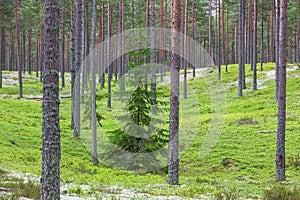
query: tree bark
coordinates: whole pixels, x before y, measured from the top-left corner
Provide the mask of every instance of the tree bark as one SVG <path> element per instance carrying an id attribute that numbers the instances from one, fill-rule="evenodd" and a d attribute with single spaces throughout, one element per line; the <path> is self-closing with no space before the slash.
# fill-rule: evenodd
<path id="1" fill-rule="evenodd" d="M 278 100 L 278 96 L 279 88 L 278 90 L 279 84 L 279 44 L 280 46 L 279 37 L 280 21 L 279 16 L 280 18 L 280 7 L 279 9 L 280 4 L 280 0 L 274 0 L 275 2 L 274 6 L 275 12 L 275 21 L 274 19 L 275 25 L 275 44 L 275 53 L 276 71 L 276 89 L 275 100 L 279 101 Z"/>
<path id="2" fill-rule="evenodd" d="M 71 20 L 70 18 L 71 34 L 71 92 L 72 96 L 71 111 L 72 109 L 71 118 L 71 126 L 73 130 L 75 125 L 74 123 L 75 105 L 75 86 L 74 88 L 75 83 L 75 79 L 76 73 L 75 75 L 76 69 L 75 49 L 76 33 L 76 28 L 75 9 L 75 5 L 74 0 L 70 0 L 70 14 Z"/>
<path id="3" fill-rule="evenodd" d="M 244 55 L 244 13 L 244 5 L 245 1 L 243 0 L 239 0 L 239 62 L 238 87 L 238 96 L 242 96 L 244 94 L 242 93 L 243 87 L 243 81 Z"/>
<path id="4" fill-rule="evenodd" d="M 156 53 L 154 53 L 155 51 L 155 42 L 156 44 L 155 37 L 155 28 L 156 24 L 155 17 L 155 0 L 151 0 L 151 37 L 151 43 L 150 45 L 152 53 L 150 56 L 150 62 L 152 63 L 156 63 Z M 152 71 L 151 69 L 151 89 L 150 87 L 151 94 L 151 98 L 152 102 L 156 103 L 156 72 L 154 68 Z M 152 107 L 152 113 L 156 113 L 156 109 L 155 105 L 153 106 Z"/>
<path id="5" fill-rule="evenodd" d="M 112 33 L 111 28 L 111 11 L 110 4 L 108 4 L 108 18 L 107 23 L 108 27 L 107 44 L 107 63 L 109 64 L 110 59 L 111 55 L 111 37 Z M 111 65 L 109 66 L 107 66 L 108 76 L 108 91 L 107 104 L 107 108 L 111 108 L 112 107 L 111 98 L 111 85 L 112 73 L 112 69 Z"/>
<path id="6" fill-rule="evenodd" d="M 261 50 L 260 54 L 261 52 L 260 57 L 260 71 L 263 71 L 264 55 L 264 18 L 263 20 L 264 16 L 264 0 L 262 0 L 261 15 Z"/>
<path id="7" fill-rule="evenodd" d="M 223 42 L 224 44 L 224 62 L 226 63 L 224 63 L 226 66 L 226 72 L 228 72 L 228 27 L 229 19 L 229 15 L 228 4 L 226 7 L 226 30 L 225 34 L 223 30 L 223 35 L 225 35 L 225 41 Z M 225 9 L 224 7 L 225 5 L 223 2 L 223 14 Z"/>
<path id="8" fill-rule="evenodd" d="M 217 48 L 218 54 L 217 52 L 218 60 L 218 80 L 221 80 L 221 14 L 220 7 L 221 3 L 220 5 L 220 0 L 217 0 Z"/>
<path id="9" fill-rule="evenodd" d="M 31 76 L 32 66 L 32 47 L 31 34 L 31 30 L 28 30 L 28 72 Z"/>
<path id="10" fill-rule="evenodd" d="M 89 22 L 88 14 L 89 16 L 88 4 L 88 0 L 83 0 L 82 7 L 83 5 L 83 17 L 82 15 L 83 20 L 82 39 L 82 47 L 81 60 L 82 66 L 81 64 L 82 72 L 82 83 L 81 92 L 82 94 L 85 87 L 86 89 L 87 83 L 87 73 L 89 65 L 87 65 L 86 60 L 87 57 L 89 53 L 89 25 L 88 20 Z M 83 100 L 85 99 L 83 98 L 82 98 Z"/>
<path id="11" fill-rule="evenodd" d="M 62 44 L 61 51 L 61 74 L 62 88 L 66 87 L 65 86 L 65 75 L 64 77 L 65 71 L 65 8 L 63 8 L 62 11 L 62 31 L 61 40 Z"/>
<path id="12" fill-rule="evenodd" d="M 22 62 L 21 66 L 23 67 L 23 71 L 24 75 L 26 72 L 26 33 L 24 28 L 23 31 L 23 35 L 22 33 L 23 38 L 22 41 L 23 43 L 22 48 L 23 46 L 22 55 Z"/>
<path id="13" fill-rule="evenodd" d="M 39 42 L 38 31 L 36 31 L 36 77 L 39 77 L 39 54 L 40 50 L 39 45 L 40 47 Z"/>
<path id="14" fill-rule="evenodd" d="M 9 71 L 10 71 L 14 70 L 15 62 L 14 64 L 15 58 L 14 60 L 15 56 L 15 50 L 14 46 L 15 48 L 14 34 L 14 30 L 12 30 L 11 33 L 11 47 L 10 51 L 11 49 L 10 58 Z"/>
<path id="15" fill-rule="evenodd" d="M 272 57 L 271 47 L 272 41 L 271 41 L 273 37 L 272 37 L 269 35 L 273 32 L 272 30 L 270 34 L 271 24 L 270 26 L 271 22 L 269 22 L 267 28 L 267 48 L 268 56 L 267 58 L 268 62 L 271 62 L 272 60 L 271 56 Z"/>
<path id="16" fill-rule="evenodd" d="M 284 181 L 286 179 L 285 172 L 285 141 L 286 119 L 286 49 L 287 27 L 287 0 L 281 0 L 280 7 L 280 18 L 279 41 L 279 61 L 278 66 L 279 68 L 278 73 L 279 77 L 278 98 L 278 124 L 277 135 L 276 156 L 276 180 Z"/>
<path id="17" fill-rule="evenodd" d="M 39 60 L 40 66 L 39 64 L 40 68 L 40 82 L 44 81 L 43 80 L 44 71 L 43 67 L 44 59 L 44 53 L 43 55 L 44 49 L 44 42 L 41 42 L 45 40 L 44 39 L 43 26 L 41 26 L 40 29 L 40 42 L 41 40 L 40 45 L 40 57 L 39 55 L 40 61 Z"/>
<path id="18" fill-rule="evenodd" d="M 252 27 L 253 23 L 253 19 L 252 4 L 253 0 L 248 0 L 248 53 L 246 58 L 247 58 L 246 64 L 247 63 L 251 64 L 251 70 L 253 70 L 253 62 L 252 64 L 253 58 L 253 31 Z"/>
<path id="19" fill-rule="evenodd" d="M 45 200 L 55 200 L 60 199 L 60 138 L 59 115 L 59 106 L 60 102 L 59 97 L 59 41 L 59 0 L 45 0 L 44 29 L 44 42 L 45 46 L 44 59 L 45 59 L 44 66 L 43 99 L 42 106 L 43 110 L 42 135 L 42 169 L 40 199 Z"/>
<path id="20" fill-rule="evenodd" d="M 120 54 L 119 61 L 119 89 L 124 91 L 125 90 L 124 79 L 126 77 L 122 76 L 124 75 L 124 66 L 125 68 L 124 61 L 123 48 L 124 39 L 122 33 L 124 30 L 124 0 L 120 0 L 119 5 L 119 56 Z"/>
<path id="21" fill-rule="evenodd" d="M 236 56 L 237 58 L 236 53 L 237 55 L 236 51 L 237 53 L 236 49 L 238 41 L 238 32 L 237 34 L 238 30 L 237 25 L 235 25 L 234 28 L 234 33 L 233 31 L 232 36 L 233 40 L 232 38 L 231 51 L 231 64 L 235 64 L 236 62 Z"/>
<path id="22" fill-rule="evenodd" d="M 253 52 L 252 50 L 253 56 L 252 60 L 253 78 L 253 90 L 257 90 L 257 58 L 257 0 L 254 0 L 254 9 L 253 30 Z"/>
<path id="23" fill-rule="evenodd" d="M 150 11 L 148 10 L 150 10 L 149 5 L 149 0 L 146 0 L 146 13 L 144 14 L 146 14 L 145 18 L 146 16 L 145 25 L 147 27 L 149 27 L 150 23 L 149 22 L 149 15 Z M 145 70 L 144 75 L 145 76 L 144 87 L 145 91 L 148 91 L 148 70 Z M 149 63 L 149 60 L 145 55 L 144 60 L 145 64 Z M 148 34 L 148 29 L 146 32 L 147 37 L 149 33 Z"/>
<path id="24" fill-rule="evenodd" d="M 97 127 L 96 123 L 97 119 L 96 110 L 96 67 L 95 63 L 96 39 L 96 13 L 97 1 L 93 0 L 92 25 L 92 55 L 91 62 L 92 66 L 91 67 L 92 71 L 91 96 L 91 115 L 92 135 L 92 160 L 93 164 L 98 164 L 99 162 L 97 150 Z"/>
<path id="25" fill-rule="evenodd" d="M 248 53 L 247 55 L 247 28 L 248 28 L 247 24 L 247 20 L 245 20 L 245 11 L 246 13 L 245 9 L 246 5 L 245 7 L 245 0 L 243 3 L 243 9 L 242 14 L 244 30 L 243 31 L 244 41 L 242 45 L 243 45 L 242 59 L 243 64 L 242 71 L 242 88 L 245 89 L 246 89 L 246 85 L 245 72 L 245 64 L 247 57 Z"/>
<path id="26" fill-rule="evenodd" d="M 21 0 L 14 0 L 15 6 L 16 21 L 16 25 L 17 43 L 17 66 L 18 70 L 19 86 L 19 98 L 23 98 L 23 88 L 22 75 L 21 58 L 21 54 L 20 37 L 19 19 L 20 1 Z"/>
<path id="27" fill-rule="evenodd" d="M 296 38 L 296 42 L 295 47 L 296 45 L 295 49 L 296 47 L 295 54 L 295 62 L 298 63 L 299 63 L 299 42 L 300 26 L 300 18 L 298 17 L 297 25 Z M 297 3 L 298 7 L 298 12 L 300 12 L 300 0 L 298 0 L 298 5 Z"/>
<path id="28" fill-rule="evenodd" d="M 183 65 L 184 71 L 184 97 L 182 98 L 187 98 L 187 67 L 188 61 L 187 63 L 188 57 L 188 42 L 187 38 L 188 30 L 188 0 L 185 0 L 185 5 L 181 7 L 185 9 L 184 13 L 182 13 L 182 19 L 184 19 L 184 25 L 182 25 L 183 30 L 184 28 L 183 37 L 183 44 L 184 58 L 182 58 Z"/>
<path id="29" fill-rule="evenodd" d="M 212 0 L 209 0 L 208 8 L 209 12 L 209 54 L 211 58 L 213 58 L 214 61 L 215 59 L 214 53 L 213 42 L 213 37 L 212 22 Z"/>
<path id="30" fill-rule="evenodd" d="M 81 61 L 81 56 L 82 28 L 82 0 L 76 0 L 76 25 L 75 30 L 76 28 L 75 43 L 75 79 L 76 81 L 74 90 L 75 90 L 73 98 L 74 98 L 74 125 L 74 137 L 79 137 L 80 135 L 80 82 L 80 73 Z"/>
<path id="31" fill-rule="evenodd" d="M 275 47 L 275 33 L 274 35 L 275 27 L 275 13 L 276 15 L 275 10 L 275 5 L 274 1 L 276 0 L 272 0 L 273 8 L 274 6 L 273 13 L 271 16 L 269 24 L 269 35 L 268 33 L 269 39 L 269 62 L 275 62 L 274 54 L 275 50 L 274 51 Z"/>
<path id="32" fill-rule="evenodd" d="M 297 23 L 297 26 L 295 36 L 295 47 L 294 62 L 297 63 L 298 63 L 299 47 L 299 23 Z"/>
<path id="33" fill-rule="evenodd" d="M 180 52 L 179 47 L 180 49 L 180 38 L 179 34 L 180 30 L 180 18 L 181 12 L 180 10 L 181 6 L 180 7 L 181 0 L 171 0 L 172 8 L 172 23 L 171 30 L 172 28 L 171 49 L 171 79 L 170 102 L 170 138 L 169 145 L 168 168 L 168 184 L 174 185 L 178 184 L 179 178 L 178 174 L 179 166 L 178 143 L 179 135 L 179 82 L 180 58 L 177 52 Z"/>
<path id="34" fill-rule="evenodd" d="M 101 43 L 103 42 L 105 38 L 104 27 L 105 15 L 105 11 L 104 4 L 102 1 L 101 6 L 101 17 L 99 30 L 100 42 Z M 105 72 L 102 72 L 102 70 L 99 70 L 100 73 L 103 73 L 101 74 L 99 74 L 100 84 L 100 89 L 103 89 L 105 86 Z M 100 58 L 101 59 L 99 63 L 100 63 L 100 68 L 104 68 L 104 54 L 100 52 L 98 53 L 101 53 Z"/>
<path id="35" fill-rule="evenodd" d="M 85 38 L 85 58 L 89 55 L 90 51 L 90 34 L 89 30 L 90 32 L 89 26 L 90 28 L 89 23 L 89 5 L 88 0 L 85 0 L 84 5 L 85 3 L 84 9 L 85 7 L 85 13 L 84 11 L 85 15 L 84 14 L 85 22 L 85 33 L 86 31 Z"/>
<path id="36" fill-rule="evenodd" d="M 195 46 L 196 32 L 196 19 L 195 4 L 195 0 L 192 0 L 192 39 L 193 37 L 192 49 L 195 50 Z M 193 68 L 193 78 L 196 77 L 196 69 L 195 71 L 196 67 L 194 65 Z M 194 53 L 193 51 L 191 55 L 193 56 L 192 61 L 193 59 L 193 63 L 195 63 L 195 52 Z M 203 58 L 205 57 L 204 55 Z"/>
<path id="37" fill-rule="evenodd" d="M 158 62 L 160 63 L 164 62 L 164 41 L 165 36 L 164 31 L 161 31 L 160 33 L 159 42 L 159 46 L 160 48 L 158 58 Z M 164 28 L 164 0 L 160 0 L 159 18 L 159 24 L 160 28 Z M 163 81 L 164 72 L 162 63 L 161 65 L 160 72 L 160 80 Z"/>
<path id="38" fill-rule="evenodd" d="M 64 66 L 65 64 L 65 72 L 70 72 L 70 66 L 69 51 L 70 46 L 69 42 L 71 38 L 69 34 L 67 34 L 66 45 L 66 51 L 65 62 Z"/>
<path id="39" fill-rule="evenodd" d="M 293 47 L 292 46 L 292 42 L 293 38 L 292 35 L 289 35 L 288 38 L 288 56 L 287 54 L 288 58 L 287 61 L 288 63 L 292 63 L 292 51 Z"/>
<path id="40" fill-rule="evenodd" d="M 6 35 L 5 28 L 3 27 L 1 27 L 1 51 L 0 66 L 0 88 L 2 88 L 2 70 L 6 69 L 5 68 L 5 64 L 6 64 L 5 60 L 6 60 L 5 56 L 6 52 L 6 48 L 5 33 Z"/>

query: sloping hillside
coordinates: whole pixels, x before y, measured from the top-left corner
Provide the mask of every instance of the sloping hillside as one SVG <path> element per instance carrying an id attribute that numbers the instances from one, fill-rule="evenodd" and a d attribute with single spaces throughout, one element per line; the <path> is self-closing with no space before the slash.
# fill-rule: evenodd
<path id="1" fill-rule="evenodd" d="M 164 170 L 140 174 L 109 168 L 102 165 L 94 166 L 91 162 L 91 156 L 81 139 L 74 138 L 70 125 L 71 102 L 69 98 L 61 99 L 60 121 L 61 131 L 61 179 L 63 184 L 71 183 L 79 185 L 69 188 L 70 192 L 78 193 L 84 196 L 98 196 L 102 192 L 109 193 L 110 186 L 125 188 L 136 188 L 133 192 L 167 196 L 173 195 L 189 198 L 203 198 L 208 195 L 212 198 L 231 196 L 235 198 L 253 198 L 262 197 L 266 189 L 276 185 L 275 178 L 275 155 L 277 120 L 277 105 L 274 99 L 275 90 L 274 71 L 274 64 L 267 63 L 263 72 L 258 72 L 259 86 L 257 91 L 246 89 L 243 97 L 237 97 L 237 65 L 229 66 L 229 72 L 222 74 L 222 80 L 226 90 L 226 100 L 224 99 L 226 106 L 225 122 L 223 127 L 223 131 L 215 146 L 207 156 L 201 158 L 199 150 L 205 137 L 211 121 L 213 113 L 208 88 L 203 78 L 189 79 L 188 84 L 195 94 L 199 103 L 200 113 L 201 127 L 189 148 L 181 155 L 180 164 L 180 186 L 170 187 L 166 185 L 167 177 Z M 24 86 L 24 99 L 17 99 L 18 88 L 16 80 L 17 74 L 4 72 L 4 86 L 0 91 L 0 168 L 11 173 L 15 171 L 40 175 L 41 171 L 41 101 L 40 96 L 42 85 L 36 77 L 26 75 Z M 300 161 L 300 127 L 299 123 L 300 109 L 300 69 L 291 65 L 288 71 L 287 94 L 287 121 L 286 144 L 287 166 L 287 180 L 285 184 L 287 188 L 299 187 L 300 181 L 299 171 Z M 105 118 L 103 122 L 103 132 L 115 130 L 111 122 L 114 118 L 111 110 L 105 109 L 105 98 L 102 98 L 101 109 Z M 251 88 L 251 74 L 250 67 L 246 65 L 247 88 Z M 168 89 L 162 86 L 160 93 L 164 96 L 168 96 Z M 62 94 L 67 97 L 70 90 L 69 86 L 62 90 Z M 209 70 L 204 73 L 217 76 L 216 71 Z M 90 185 L 89 189 L 85 190 L 81 188 L 82 183 Z M 0 175 L 0 189 L 5 187 L 1 185 L 5 180 Z M 193 105 L 189 105 L 186 112 L 193 111 Z M 117 196 L 120 190 L 116 189 L 112 193 Z M 101 91 L 100 96 L 106 96 L 105 91 Z M 191 117 L 197 119 L 199 115 Z"/>

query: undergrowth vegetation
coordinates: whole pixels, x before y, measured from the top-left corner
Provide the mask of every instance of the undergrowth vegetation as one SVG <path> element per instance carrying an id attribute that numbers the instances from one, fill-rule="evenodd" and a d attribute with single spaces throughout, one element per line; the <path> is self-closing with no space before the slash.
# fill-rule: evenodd
<path id="1" fill-rule="evenodd" d="M 284 199 L 288 196 L 295 200 L 298 194 L 300 181 L 299 171 L 300 161 L 299 129 L 300 103 L 300 88 L 299 69 L 288 72 L 287 87 L 287 128 L 286 132 L 287 180 L 283 186 L 275 182 L 275 156 L 277 121 L 277 105 L 274 99 L 275 89 L 275 81 L 269 77 L 268 72 L 275 69 L 274 63 L 266 63 L 263 71 L 258 73 L 258 90 L 245 89 L 243 97 L 237 97 L 237 65 L 230 65 L 228 74 L 223 71 L 222 78 L 223 84 L 226 89 L 226 97 L 223 101 L 226 108 L 225 122 L 222 134 L 213 149 L 205 157 L 201 157 L 199 151 L 211 123 L 213 110 L 208 88 L 211 87 L 201 78 L 189 79 L 188 83 L 198 102 L 188 98 L 184 106 L 185 113 L 192 113 L 188 116 L 181 116 L 181 124 L 187 124 L 194 120 L 200 120 L 200 125 L 192 142 L 185 152 L 180 156 L 180 186 L 168 186 L 165 170 L 155 173 L 137 173 L 119 170 L 108 167 L 103 164 L 93 165 L 91 161 L 90 149 L 85 146 L 81 139 L 73 137 L 73 132 L 70 127 L 71 105 L 71 98 L 62 98 L 60 110 L 61 144 L 61 180 L 65 183 L 90 184 L 99 184 L 103 186 L 115 185 L 126 188 L 136 188 L 140 191 L 155 195 L 174 195 L 197 198 L 201 195 L 208 195 L 218 199 L 238 199 L 242 197 L 273 199 Z M 33 76 L 24 85 L 24 99 L 17 99 L 18 89 L 17 84 L 5 85 L 0 91 L 0 167 L 12 171 L 17 171 L 41 175 L 41 119 L 42 115 L 41 99 L 35 97 L 41 94 L 42 84 Z M 105 118 L 101 121 L 103 132 L 108 134 L 119 128 L 115 119 L 113 109 L 106 109 L 106 91 L 102 90 L 97 92 L 104 97 L 98 102 L 100 114 Z M 167 99 L 169 90 L 167 86 L 159 85 L 158 94 Z M 246 76 L 250 81 L 252 76 L 250 66 L 246 65 Z M 70 85 L 63 89 L 60 94 L 69 95 Z M 199 105 L 200 113 L 195 114 L 195 105 Z M 210 73 L 217 78 L 217 69 Z M 114 81 L 112 86 L 116 88 L 118 82 Z M 247 88 L 251 88 L 251 82 L 247 82 Z M 100 146 L 102 138 L 97 138 Z M 0 184 L 4 181 L 0 176 Z"/>
<path id="2" fill-rule="evenodd" d="M 39 184 L 34 182 L 30 180 L 25 181 L 21 178 L 19 178 L 9 177 L 7 174 L 8 172 L 4 170 L 0 170 L 0 197 L 1 200 L 13 200 L 21 198 L 19 197 L 24 197 L 32 199 L 37 200 L 40 198 L 40 193 Z M 5 195 L 1 193 L 1 192 L 5 192 L 9 195 Z"/>

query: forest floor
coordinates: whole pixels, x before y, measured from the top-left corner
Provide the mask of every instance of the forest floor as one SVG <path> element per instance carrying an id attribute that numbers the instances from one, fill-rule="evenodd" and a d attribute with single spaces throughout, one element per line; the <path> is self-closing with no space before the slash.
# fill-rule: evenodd
<path id="1" fill-rule="evenodd" d="M 226 103 L 226 114 L 223 132 L 212 151 L 205 157 L 199 157 L 199 149 L 209 128 L 212 117 L 212 106 L 207 84 L 203 78 L 203 74 L 217 77 L 217 70 L 198 69 L 196 73 L 197 78 L 189 77 L 188 84 L 196 96 L 200 109 L 201 128 L 198 132 L 193 142 L 180 158 L 180 186 L 167 186 L 167 175 L 163 170 L 149 173 L 137 173 L 108 168 L 101 164 L 97 166 L 91 164 L 89 151 L 82 140 L 74 137 L 70 128 L 71 104 L 70 98 L 62 98 L 60 111 L 61 141 L 62 158 L 61 163 L 62 199 L 191 199 L 260 199 L 264 197 L 267 191 L 277 188 L 278 184 L 275 180 L 275 157 L 277 118 L 277 105 L 274 100 L 275 88 L 275 63 L 266 63 L 263 71 L 258 73 L 258 91 L 251 91 L 252 72 L 249 70 L 250 66 L 246 65 L 246 80 L 247 88 L 243 97 L 237 97 L 237 65 L 230 65 L 227 73 L 222 69 L 222 78 L 223 84 L 226 89 L 226 101 L 224 98 L 224 106 Z M 28 197 L 32 199 L 39 199 L 39 181 L 41 156 L 41 92 L 42 84 L 35 75 L 24 74 L 24 99 L 18 99 L 18 85 L 17 73 L 4 71 L 3 88 L 0 89 L 0 169 L 0 199 L 10 199 L 6 197 L 1 197 L 1 192 L 11 193 L 12 195 Z M 287 131 L 286 135 L 287 171 L 287 180 L 282 184 L 286 192 L 294 188 L 300 191 L 300 180 L 299 176 L 300 162 L 300 127 L 299 123 L 300 109 L 300 71 L 297 65 L 288 65 L 287 94 Z M 114 132 L 117 128 L 112 111 L 105 108 L 105 97 L 100 102 L 101 110 L 106 112 L 102 128 L 104 132 Z M 61 96 L 70 97 L 70 87 L 68 83 L 66 88 L 61 88 Z M 169 88 L 162 86 L 157 86 L 163 96 L 168 96 Z M 191 98 L 191 107 L 188 107 L 186 113 L 193 113 L 195 98 Z M 70 75 L 67 74 L 66 83 L 70 82 Z M 198 116 L 192 116 L 188 120 L 200 118 Z M 113 81 L 113 87 L 117 87 L 117 82 Z M 166 77 L 164 84 L 169 83 Z M 104 90 L 103 96 L 107 95 Z"/>

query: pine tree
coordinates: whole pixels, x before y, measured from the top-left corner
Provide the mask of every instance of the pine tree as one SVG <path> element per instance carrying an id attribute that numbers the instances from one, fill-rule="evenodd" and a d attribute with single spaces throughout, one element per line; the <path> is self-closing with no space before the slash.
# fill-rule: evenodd
<path id="1" fill-rule="evenodd" d="M 280 22 L 279 16 L 280 18 L 280 0 L 274 0 L 275 4 L 274 5 L 274 25 L 275 23 L 274 27 L 275 31 L 274 29 L 275 36 L 274 34 L 275 40 L 275 53 L 276 71 L 276 89 L 275 100 L 279 101 L 278 100 L 279 86 L 279 78 L 280 80 L 279 73 L 279 50 L 280 40 L 279 36 Z"/>
<path id="2" fill-rule="evenodd" d="M 5 63 L 6 65 L 5 59 L 6 49 L 5 34 L 6 36 L 5 28 L 3 27 L 1 27 L 1 40 L 0 45 L 1 49 L 0 56 L 0 88 L 2 88 L 2 70 L 6 69 L 5 68 Z"/>
<path id="3" fill-rule="evenodd" d="M 75 57 L 75 47 L 76 35 L 75 10 L 75 5 L 74 0 L 70 0 L 70 18 L 71 42 L 71 82 L 71 92 L 72 96 L 71 111 L 72 109 L 71 118 L 71 126 L 73 130 L 75 125 L 74 123 L 75 107 L 75 74 L 76 70 Z"/>
<path id="4" fill-rule="evenodd" d="M 60 138 L 59 115 L 59 106 L 60 102 L 59 97 L 59 29 L 59 23 L 60 19 L 59 14 L 59 0 L 45 0 L 44 29 L 44 39 L 45 49 L 44 56 L 45 60 L 44 64 L 43 93 L 43 101 L 42 106 L 43 110 L 42 137 L 43 144 L 42 145 L 42 169 L 40 199 L 45 200 L 60 199 Z"/>
<path id="5" fill-rule="evenodd" d="M 72 100 L 74 101 L 73 113 L 74 111 L 73 119 L 74 117 L 74 137 L 79 137 L 80 135 L 80 79 L 80 73 L 81 59 L 82 29 L 82 0 L 76 0 L 76 12 L 75 41 L 75 78 L 76 82 L 75 83 L 74 82 L 75 86 L 73 89 L 73 93 L 74 93 Z"/>
<path id="6" fill-rule="evenodd" d="M 106 60 L 109 61 L 111 60 L 111 38 L 112 32 L 111 15 L 111 8 L 109 3 L 108 5 L 107 11 L 108 13 L 108 20 L 107 18 L 108 31 L 107 38 L 108 36 L 107 43 L 107 56 Z M 112 107 L 111 96 L 111 87 L 112 71 L 112 67 L 111 65 L 107 67 L 108 79 L 107 77 L 108 85 L 107 90 L 108 90 L 107 107 L 107 108 L 111 108 Z"/>
<path id="7" fill-rule="evenodd" d="M 263 71 L 264 55 L 264 50 L 265 52 L 264 47 L 264 0 L 262 0 L 261 15 L 261 40 L 260 55 L 260 71 Z"/>
<path id="8" fill-rule="evenodd" d="M 212 23 L 212 0 L 209 0 L 208 8 L 209 12 L 209 53 L 211 57 L 215 60 L 213 45 L 213 38 Z"/>
<path id="9" fill-rule="evenodd" d="M 63 89 L 65 86 L 65 9 L 63 6 L 62 13 L 62 24 L 61 41 L 61 76 L 62 85 Z"/>
<path id="10" fill-rule="evenodd" d="M 245 1 L 243 0 L 239 0 L 239 28 L 238 32 L 239 36 L 239 42 L 238 40 L 239 46 L 239 62 L 238 87 L 238 96 L 242 96 L 244 94 L 242 93 L 243 87 L 243 80 L 244 62 L 244 5 Z"/>
<path id="11" fill-rule="evenodd" d="M 254 11 L 253 28 L 253 49 L 252 51 L 253 55 L 251 65 L 252 63 L 253 75 L 253 90 L 257 90 L 257 58 L 257 0 L 254 0 Z"/>
<path id="12" fill-rule="evenodd" d="M 16 26 L 17 44 L 17 65 L 18 69 L 19 87 L 19 97 L 22 98 L 23 98 L 23 87 L 22 74 L 21 57 L 20 35 L 20 31 L 19 24 L 20 24 L 19 19 L 20 1 L 21 0 L 14 0 L 15 7 L 16 21 Z"/>
<path id="13" fill-rule="evenodd" d="M 180 58 L 177 53 L 181 51 L 179 50 L 180 44 L 180 39 L 179 35 L 180 29 L 181 10 L 180 12 L 181 4 L 180 0 L 171 0 L 172 8 L 172 24 L 171 28 L 173 34 L 171 40 L 171 80 L 170 103 L 170 134 L 169 145 L 168 168 L 168 183 L 172 185 L 178 184 L 179 180 L 179 156 L 178 152 L 179 132 L 179 78 L 180 62 Z"/>
<path id="14" fill-rule="evenodd" d="M 32 47 L 31 34 L 31 30 L 28 30 L 28 72 L 31 76 L 32 68 Z"/>
<path id="15" fill-rule="evenodd" d="M 280 5 L 280 11 L 279 46 L 279 53 L 278 74 L 279 78 L 278 87 L 278 124 L 277 135 L 276 156 L 276 180 L 284 181 L 286 179 L 285 170 L 285 142 L 286 120 L 286 50 L 287 28 L 287 0 L 281 0 Z"/>
<path id="16" fill-rule="evenodd" d="M 92 138 L 92 160 L 93 164 L 98 164 L 99 162 L 97 150 L 97 134 L 96 117 L 97 119 L 96 110 L 96 67 L 95 62 L 96 56 L 95 58 L 96 44 L 96 10 L 97 4 L 96 0 L 93 0 L 93 4 L 92 23 L 92 50 L 91 67 L 92 71 L 91 96 L 91 110 Z"/>

